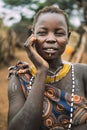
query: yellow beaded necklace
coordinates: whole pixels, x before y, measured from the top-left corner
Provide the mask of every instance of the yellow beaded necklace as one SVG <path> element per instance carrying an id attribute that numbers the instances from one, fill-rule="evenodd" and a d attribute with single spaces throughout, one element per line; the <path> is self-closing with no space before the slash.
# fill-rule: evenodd
<path id="1" fill-rule="evenodd" d="M 53 83 L 58 81 L 65 77 L 66 75 L 69 71 L 71 67 L 71 65 L 69 64 L 64 64 L 62 69 L 56 74 L 52 76 L 47 75 L 46 79 L 46 83 Z M 31 72 L 34 77 L 36 76 L 36 70 L 34 66 L 33 65 L 30 69 Z"/>

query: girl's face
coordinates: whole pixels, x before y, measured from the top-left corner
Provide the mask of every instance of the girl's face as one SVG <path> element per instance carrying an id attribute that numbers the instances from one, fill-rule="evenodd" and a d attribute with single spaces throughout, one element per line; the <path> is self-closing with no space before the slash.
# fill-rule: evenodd
<path id="1" fill-rule="evenodd" d="M 34 33 L 36 37 L 38 40 L 38 41 L 35 45 L 37 52 L 46 60 L 52 59 L 56 59 L 59 58 L 64 51 L 68 40 L 68 31 L 66 22 L 64 16 L 62 14 L 52 13 L 44 13 L 46 14 L 41 14 L 38 19 L 37 24 L 36 22 Z"/>

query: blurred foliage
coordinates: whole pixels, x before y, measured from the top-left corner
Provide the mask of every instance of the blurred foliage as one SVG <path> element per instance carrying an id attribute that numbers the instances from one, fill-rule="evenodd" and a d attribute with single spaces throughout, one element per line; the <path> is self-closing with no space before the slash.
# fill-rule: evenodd
<path id="1" fill-rule="evenodd" d="M 15 6 L 26 4 L 30 4 L 28 5 L 33 4 L 37 4 L 38 5 L 42 3 L 46 5 L 51 5 L 55 3 L 59 4 L 61 8 L 62 6 L 65 10 L 66 6 L 68 8 L 72 8 L 73 4 L 77 3 L 76 2 L 80 5 L 78 6 L 85 6 L 85 5 L 87 2 L 87 0 L 43 0 L 45 1 L 41 0 L 3 0 L 4 2 L 10 5 L 17 5 Z"/>
<path id="2" fill-rule="evenodd" d="M 47 0 L 44 0 L 44 3 L 43 0 L 42 1 L 41 3 L 41 0 L 40 1 L 36 0 L 3 0 L 5 3 L 11 6 L 15 6 L 24 5 L 29 5 L 29 7 L 30 9 L 32 4 L 33 4 L 37 5 L 38 9 L 32 9 L 36 11 L 37 10 L 45 6 L 53 5 L 54 4 L 59 5 L 59 7 L 65 10 L 70 9 L 68 10 L 72 10 L 73 9 L 73 5 L 76 4 L 77 0 L 49 0 L 51 1 Z"/>
<path id="3" fill-rule="evenodd" d="M 25 6 L 25 5 L 29 6 L 29 9 L 34 11 L 35 12 L 36 12 L 40 9 L 46 6 L 55 5 L 59 6 L 59 7 L 67 12 L 68 16 L 70 16 L 73 9 L 74 9 L 74 5 L 78 4 L 78 0 L 49 0 L 51 1 L 47 0 L 3 0 L 8 6 L 9 4 L 9 8 L 11 8 L 15 6 Z M 21 22 L 24 22 L 32 24 L 31 23 L 33 19 L 33 15 L 31 19 L 28 19 L 23 16 L 21 16 L 22 18 Z M 34 5 L 36 5 L 37 8 L 36 9 Z"/>
<path id="4" fill-rule="evenodd" d="M 34 11 L 35 13 L 42 8 L 46 6 L 55 5 L 59 6 L 61 9 L 65 10 L 65 12 L 69 15 L 67 16 L 71 16 L 72 11 L 72 9 L 73 11 L 77 4 L 79 10 L 79 7 L 82 7 L 84 2 L 87 1 L 87 0 L 82 1 L 84 0 L 3 0 L 9 8 L 11 8 L 15 6 L 23 6 L 27 5 L 27 6 L 29 9 Z M 23 21 L 27 23 L 31 23 L 34 17 L 33 18 L 33 15 L 31 19 L 26 18 L 21 14 L 22 19 L 21 22 L 23 22 Z"/>
<path id="5" fill-rule="evenodd" d="M 2 0 L 7 4 L 15 6 L 14 5 L 16 6 L 24 4 L 28 4 L 32 3 L 32 0 Z"/>
<path id="6" fill-rule="evenodd" d="M 36 12 L 40 9 L 44 7 L 45 6 L 53 5 L 53 4 L 57 5 L 62 9 L 66 11 L 67 11 L 67 12 L 70 16 L 71 11 L 74 9 L 74 5 L 76 5 L 77 3 L 78 7 L 86 6 L 84 5 L 87 4 L 87 0 L 3 0 L 6 4 L 10 5 L 10 7 L 14 6 L 18 6 L 21 5 L 19 6 L 25 5 L 29 5 L 29 9 L 34 10 Z M 33 8 L 32 4 L 33 6 L 33 4 L 37 6 L 39 8 L 35 9 L 37 8 Z"/>
<path id="7" fill-rule="evenodd" d="M 32 6 L 30 5 L 35 4 L 38 6 L 38 9 L 43 7 L 46 6 L 52 5 L 55 4 L 59 5 L 59 7 L 66 10 L 67 9 L 72 9 L 74 4 L 75 4 L 77 0 L 52 0 L 48 1 L 50 0 L 45 0 L 41 2 L 41 0 L 3 0 L 6 4 L 13 6 L 26 5 Z"/>

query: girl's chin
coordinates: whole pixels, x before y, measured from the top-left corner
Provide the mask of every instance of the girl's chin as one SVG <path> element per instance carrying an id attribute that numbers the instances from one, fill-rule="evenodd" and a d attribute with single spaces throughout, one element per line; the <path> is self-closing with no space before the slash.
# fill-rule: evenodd
<path id="1" fill-rule="evenodd" d="M 53 60 L 58 58 L 58 56 L 50 55 L 46 57 L 42 57 L 46 60 Z"/>

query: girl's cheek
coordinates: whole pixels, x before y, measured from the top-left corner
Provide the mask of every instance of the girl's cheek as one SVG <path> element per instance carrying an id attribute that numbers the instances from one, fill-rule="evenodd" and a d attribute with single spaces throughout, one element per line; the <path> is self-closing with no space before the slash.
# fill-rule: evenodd
<path id="1" fill-rule="evenodd" d="M 45 40 L 43 37 L 37 36 L 38 41 L 39 43 L 43 43 Z"/>
<path id="2" fill-rule="evenodd" d="M 61 38 L 58 40 L 58 44 L 62 46 L 65 46 L 66 45 L 68 41 L 67 38 L 63 38 L 65 39 Z"/>

